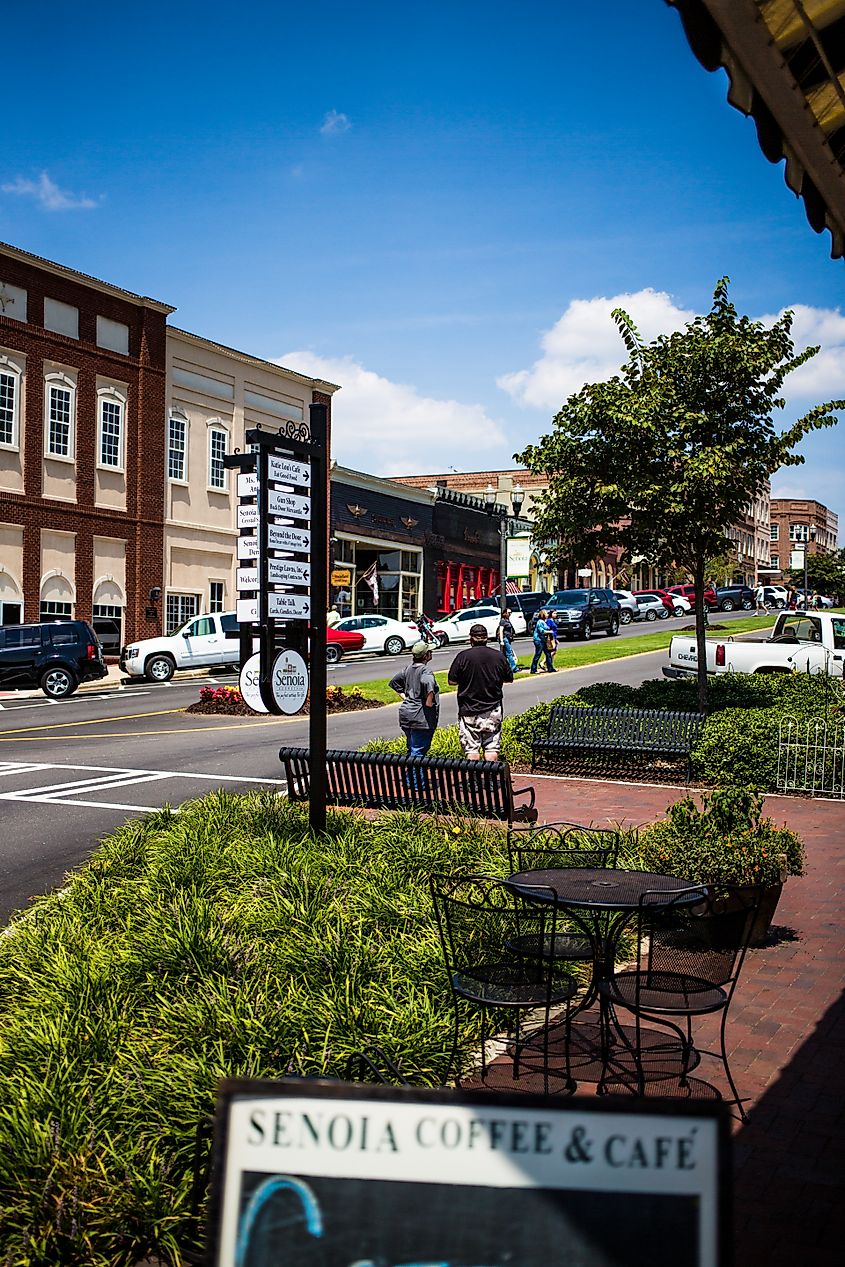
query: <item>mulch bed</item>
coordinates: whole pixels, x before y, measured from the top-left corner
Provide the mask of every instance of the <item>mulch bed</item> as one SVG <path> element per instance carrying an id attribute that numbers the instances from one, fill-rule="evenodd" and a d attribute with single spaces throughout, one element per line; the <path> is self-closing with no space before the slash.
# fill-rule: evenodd
<path id="1" fill-rule="evenodd" d="M 212 715 L 249 716 L 256 715 L 243 701 L 239 694 L 233 693 L 233 697 L 208 700 L 199 700 L 187 707 L 184 711 L 190 714 Z M 344 694 L 342 698 L 327 698 L 327 712 L 331 714 L 383 707 L 382 701 L 368 698 L 356 693 Z M 309 715 L 310 709 L 307 701 L 298 715 Z"/>

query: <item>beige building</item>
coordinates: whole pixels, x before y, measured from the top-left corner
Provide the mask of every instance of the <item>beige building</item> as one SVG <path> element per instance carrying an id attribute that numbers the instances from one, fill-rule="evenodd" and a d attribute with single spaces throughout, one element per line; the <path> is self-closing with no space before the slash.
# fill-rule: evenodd
<path id="1" fill-rule="evenodd" d="M 164 529 L 163 626 L 169 631 L 199 612 L 231 610 L 235 605 L 237 474 L 223 466 L 223 455 L 246 448 L 245 431 L 258 426 L 273 431 L 289 423 L 307 423 L 309 406 L 315 399 L 329 400 L 338 387 L 172 327 L 167 328 L 166 492 Z"/>

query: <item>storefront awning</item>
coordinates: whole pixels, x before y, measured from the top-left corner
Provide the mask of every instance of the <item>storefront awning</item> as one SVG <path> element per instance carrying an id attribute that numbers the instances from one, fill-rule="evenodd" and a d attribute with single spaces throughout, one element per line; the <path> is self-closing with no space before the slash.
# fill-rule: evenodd
<path id="1" fill-rule="evenodd" d="M 785 161 L 785 182 L 803 201 L 809 223 L 816 232 L 830 230 L 832 258 L 845 257 L 845 5 L 845 0 L 666 0 L 680 15 L 692 50 L 703 66 L 711 72 L 723 66 L 729 77 L 728 101 L 754 120 L 762 152 L 771 162 Z"/>

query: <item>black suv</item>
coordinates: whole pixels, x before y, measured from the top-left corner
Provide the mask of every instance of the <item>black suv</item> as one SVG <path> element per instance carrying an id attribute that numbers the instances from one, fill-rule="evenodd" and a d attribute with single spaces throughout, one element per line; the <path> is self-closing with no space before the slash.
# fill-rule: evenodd
<path id="1" fill-rule="evenodd" d="M 108 675 L 101 648 L 93 628 L 85 621 L 63 621 L 28 625 L 0 626 L 0 686 L 15 688 L 40 687 L 50 699 L 60 699 L 71 695 L 81 682 L 100 679 Z"/>
<path id="2" fill-rule="evenodd" d="M 572 638 L 577 637 L 590 638 L 595 631 L 603 631 L 613 637 L 619 632 L 621 607 L 619 600 L 611 590 L 604 588 L 557 590 L 544 605 L 548 610 L 555 609 L 559 640 L 565 637 Z"/>
<path id="3" fill-rule="evenodd" d="M 541 608 L 547 605 L 550 596 L 547 591 L 522 591 L 522 592 L 506 594 L 506 605 L 512 612 L 517 611 L 521 612 L 525 618 L 528 627 L 534 614 Z M 488 598 L 475 600 L 470 606 L 484 606 L 499 607 L 499 595 Z"/>
<path id="4" fill-rule="evenodd" d="M 734 584 L 723 587 L 716 587 L 716 603 L 719 610 L 726 612 L 736 610 L 751 610 L 755 605 L 755 591 L 748 586 L 743 584 Z"/>

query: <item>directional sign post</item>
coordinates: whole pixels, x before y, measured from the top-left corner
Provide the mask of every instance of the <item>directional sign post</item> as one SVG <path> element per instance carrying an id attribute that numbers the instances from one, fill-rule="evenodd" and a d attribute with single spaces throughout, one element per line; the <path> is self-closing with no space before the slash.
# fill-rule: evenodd
<path id="1" fill-rule="evenodd" d="M 246 433 L 246 440 L 257 452 L 227 456 L 227 465 L 237 468 L 238 524 L 237 615 L 241 628 L 241 664 L 252 654 L 254 632 L 258 637 L 258 685 L 262 707 L 270 713 L 293 712 L 300 697 L 304 703 L 310 677 L 309 735 L 312 762 L 310 820 L 313 829 L 325 830 L 326 678 L 326 604 L 328 580 L 328 497 L 327 406 L 313 403 L 310 407 L 310 428 L 289 426 L 276 433 L 257 428 Z M 281 689 L 278 665 L 288 664 Z"/>

